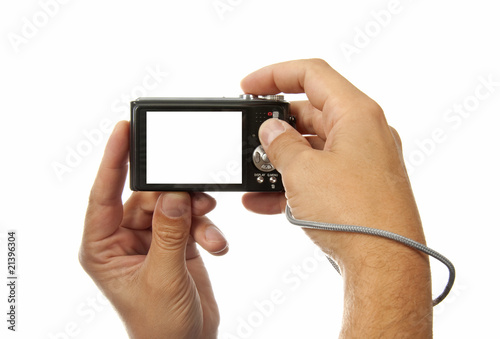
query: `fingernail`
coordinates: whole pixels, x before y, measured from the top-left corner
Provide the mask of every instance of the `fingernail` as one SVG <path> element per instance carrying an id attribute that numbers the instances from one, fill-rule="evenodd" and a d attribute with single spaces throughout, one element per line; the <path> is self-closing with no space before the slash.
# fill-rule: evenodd
<path id="1" fill-rule="evenodd" d="M 221 242 L 226 241 L 225 237 L 224 236 L 215 226 L 211 225 L 207 227 L 205 231 L 205 237 L 207 242 L 212 243 L 217 242 Z"/>
<path id="2" fill-rule="evenodd" d="M 162 196 L 161 208 L 164 215 L 172 218 L 181 217 L 187 210 L 187 200 L 184 194 L 175 193 L 164 193 Z"/>
<path id="3" fill-rule="evenodd" d="M 259 132 L 259 137 L 263 146 L 266 147 L 272 143 L 272 141 L 286 130 L 285 127 L 284 122 L 278 119 L 273 118 L 268 120 L 261 125 Z"/>

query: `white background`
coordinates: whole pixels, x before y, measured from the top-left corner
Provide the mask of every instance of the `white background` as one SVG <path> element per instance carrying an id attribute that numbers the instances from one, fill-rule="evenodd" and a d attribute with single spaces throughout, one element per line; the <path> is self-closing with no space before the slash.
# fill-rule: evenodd
<path id="1" fill-rule="evenodd" d="M 171 183 L 190 184 L 205 184 L 209 183 L 224 184 L 242 184 L 242 112 L 226 111 L 214 112 L 177 112 L 171 111 L 165 112 L 155 111 L 146 113 L 146 132 L 147 136 L 146 165 L 146 183 L 153 184 Z"/>
<path id="2" fill-rule="evenodd" d="M 408 164 L 413 168 L 411 177 L 429 245 L 450 258 L 457 267 L 457 282 L 448 299 L 435 309 L 435 338 L 498 338 L 499 277 L 494 260 L 498 258 L 499 158 L 500 86 L 495 86 L 479 100 L 474 96 L 482 78 L 500 82 L 500 56 L 498 8 L 497 1 L 429 0 L 402 0 L 390 17 L 375 14 L 389 7 L 389 0 L 365 1 L 313 0 L 307 1 L 221 0 L 232 9 L 219 15 L 214 8 L 214 0 L 172 1 L 70 1 L 48 9 L 52 16 L 45 15 L 38 0 L 5 2 L 0 15 L 1 36 L 0 93 L 2 99 L 1 172 L 3 194 L 0 217 L 0 256 L 5 256 L 5 236 L 8 229 L 18 230 L 19 278 L 18 333 L 7 333 L 5 315 L 0 316 L 1 338 L 65 338 L 62 333 L 78 334 L 72 338 L 126 338 L 126 332 L 111 306 L 96 302 L 99 292 L 77 263 L 77 256 L 87 199 L 111 125 L 121 119 L 128 119 L 128 102 L 138 96 L 231 96 L 240 94 L 239 81 L 249 72 L 275 62 L 300 58 L 321 57 L 383 106 L 390 124 L 401 133 Z M 209 216 L 226 233 L 232 249 L 223 259 L 205 256 L 221 311 L 220 338 L 237 337 L 238 324 L 251 318 L 261 321 L 246 334 L 247 338 L 330 338 L 338 336 L 342 309 L 342 283 L 336 273 L 324 259 L 317 259 L 308 238 L 281 217 L 255 216 L 240 207 L 240 194 L 217 194 L 218 208 Z M 255 304 L 269 298 L 275 289 L 282 294 L 282 303 L 260 318 Z M 6 314 L 6 268 L 0 268 L 0 314 Z M 439 265 L 433 265 L 435 293 L 443 287 L 446 274 Z M 26 38 L 16 49 L 8 38 L 24 32 Z M 351 56 L 342 51 L 348 44 L 358 49 Z M 455 112 L 458 105 L 470 107 L 462 116 Z M 297 266 L 308 274 L 301 277 L 291 271 Z M 66 171 L 55 173 L 54 166 L 67 166 Z"/>

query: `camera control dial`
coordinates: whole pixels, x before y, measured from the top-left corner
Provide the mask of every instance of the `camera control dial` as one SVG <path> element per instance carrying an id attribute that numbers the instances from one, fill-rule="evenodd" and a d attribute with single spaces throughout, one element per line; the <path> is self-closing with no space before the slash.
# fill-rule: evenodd
<path id="1" fill-rule="evenodd" d="M 241 99 L 246 100 L 252 100 L 261 99 L 273 101 L 284 101 L 284 95 L 258 95 L 246 94 L 242 94 L 238 97 Z"/>
<path id="2" fill-rule="evenodd" d="M 285 95 L 264 95 L 266 96 L 261 96 L 262 99 L 277 101 L 283 101 L 285 97 L 283 96 Z"/>
<path id="3" fill-rule="evenodd" d="M 242 94 L 238 97 L 241 99 L 248 100 L 252 100 L 256 99 L 256 96 L 255 96 L 251 94 Z"/>
<path id="4" fill-rule="evenodd" d="M 261 144 L 254 150 L 253 155 L 253 162 L 254 164 L 260 171 L 265 172 L 270 172 L 274 170 L 275 169 L 274 167 L 269 160 Z"/>

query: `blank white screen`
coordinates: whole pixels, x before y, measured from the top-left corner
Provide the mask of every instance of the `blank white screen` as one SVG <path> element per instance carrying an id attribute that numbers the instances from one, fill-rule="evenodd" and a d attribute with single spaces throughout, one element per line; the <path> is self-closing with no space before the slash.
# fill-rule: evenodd
<path id="1" fill-rule="evenodd" d="M 146 180 L 147 184 L 242 184 L 242 111 L 148 111 L 146 116 L 147 124 L 146 169 L 147 167 Z"/>

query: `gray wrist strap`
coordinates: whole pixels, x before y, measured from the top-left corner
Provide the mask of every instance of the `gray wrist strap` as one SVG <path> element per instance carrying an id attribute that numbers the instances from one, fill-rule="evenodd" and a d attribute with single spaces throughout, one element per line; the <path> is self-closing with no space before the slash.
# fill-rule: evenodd
<path id="1" fill-rule="evenodd" d="M 455 279 L 455 269 L 451 261 L 439 253 L 428 247 L 411 239 L 402 236 L 394 233 L 369 227 L 350 225 L 346 225 L 334 224 L 300 220 L 294 218 L 288 205 L 286 207 L 286 216 L 289 222 L 295 225 L 306 228 L 323 230 L 343 232 L 358 233 L 382 237 L 393 240 L 427 254 L 442 262 L 449 269 L 449 278 L 444 290 L 437 298 L 433 300 L 433 305 L 435 306 L 445 299 L 451 290 Z M 340 274 L 340 269 L 333 259 L 328 256 L 327 257 L 339 274 Z"/>

